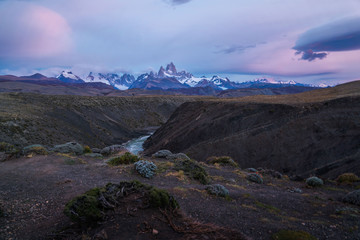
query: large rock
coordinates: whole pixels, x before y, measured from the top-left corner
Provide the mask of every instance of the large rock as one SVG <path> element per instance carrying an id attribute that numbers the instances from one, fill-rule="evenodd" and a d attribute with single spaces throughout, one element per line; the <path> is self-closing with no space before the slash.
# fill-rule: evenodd
<path id="1" fill-rule="evenodd" d="M 70 142 L 63 144 L 59 145 L 55 145 L 53 149 L 54 152 L 67 153 L 73 153 L 77 155 L 79 155 L 83 154 L 84 150 L 83 146 L 78 143 L 74 142 Z"/>
<path id="2" fill-rule="evenodd" d="M 123 151 L 127 150 L 121 145 L 112 145 L 107 147 L 106 147 L 102 149 L 100 153 L 105 156 L 107 156 Z"/>

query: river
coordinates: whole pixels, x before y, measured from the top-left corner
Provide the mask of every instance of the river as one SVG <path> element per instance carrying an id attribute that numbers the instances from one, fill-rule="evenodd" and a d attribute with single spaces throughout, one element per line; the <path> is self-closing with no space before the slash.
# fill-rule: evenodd
<path id="1" fill-rule="evenodd" d="M 122 145 L 127 149 L 127 150 L 133 154 L 137 155 L 140 151 L 143 151 L 143 146 L 142 146 L 146 139 L 152 135 L 147 135 L 134 139 L 130 140 Z"/>

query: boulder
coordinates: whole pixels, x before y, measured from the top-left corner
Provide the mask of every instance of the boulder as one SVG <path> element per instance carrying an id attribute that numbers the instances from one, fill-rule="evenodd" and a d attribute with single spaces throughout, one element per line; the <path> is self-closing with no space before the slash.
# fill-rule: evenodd
<path id="1" fill-rule="evenodd" d="M 63 144 L 59 145 L 55 145 L 53 149 L 54 152 L 67 153 L 73 153 L 77 155 L 79 155 L 83 154 L 84 150 L 83 146 L 78 143 L 74 142 L 70 142 Z"/>
<path id="2" fill-rule="evenodd" d="M 93 148 L 91 149 L 93 153 L 99 153 L 100 154 L 101 153 L 101 149 L 97 148 Z"/>
<path id="3" fill-rule="evenodd" d="M 107 156 L 123 151 L 127 150 L 121 145 L 110 145 L 112 146 L 108 146 L 102 149 L 100 152 L 102 155 Z"/>

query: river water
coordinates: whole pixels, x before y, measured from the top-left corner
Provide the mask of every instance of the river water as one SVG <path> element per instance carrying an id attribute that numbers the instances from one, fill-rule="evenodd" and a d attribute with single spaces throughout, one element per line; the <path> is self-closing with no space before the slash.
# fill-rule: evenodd
<path id="1" fill-rule="evenodd" d="M 138 137 L 140 138 L 133 139 L 123 144 L 123 145 L 127 150 L 133 154 L 137 155 L 140 151 L 143 151 L 143 146 L 142 146 L 146 139 L 152 135 L 145 135 L 147 136 Z"/>

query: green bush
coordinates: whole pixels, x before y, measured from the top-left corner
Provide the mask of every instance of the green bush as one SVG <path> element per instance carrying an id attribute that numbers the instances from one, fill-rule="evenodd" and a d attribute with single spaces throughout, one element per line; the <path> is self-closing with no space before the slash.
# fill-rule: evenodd
<path id="1" fill-rule="evenodd" d="M 222 197 L 226 197 L 229 196 L 229 192 L 223 185 L 217 184 L 213 184 L 215 185 L 210 185 L 207 187 L 206 188 L 207 192 L 210 194 Z"/>
<path id="2" fill-rule="evenodd" d="M 213 156 L 207 159 L 207 163 L 212 164 L 216 164 L 216 163 L 221 165 L 222 166 L 227 166 L 238 167 L 238 165 L 231 157 L 227 156 L 223 156 L 217 157 Z"/>
<path id="3" fill-rule="evenodd" d="M 126 199 L 123 198 L 132 194 L 142 199 L 139 202 L 144 204 L 143 208 L 154 208 L 169 209 L 173 210 L 179 207 L 177 201 L 165 191 L 149 185 L 143 184 L 138 181 L 134 181 L 130 182 L 120 182 L 120 184 L 116 184 L 108 183 L 105 187 L 92 189 L 81 195 L 73 199 L 65 205 L 64 214 L 69 217 L 73 221 L 86 226 L 96 225 L 100 221 L 104 219 L 107 210 L 116 208 L 117 206 L 126 204 Z M 129 201 L 136 201 L 132 197 Z"/>
<path id="4" fill-rule="evenodd" d="M 351 183 L 356 182 L 360 180 L 358 176 L 356 174 L 352 173 L 346 173 L 342 174 L 335 180 L 339 183 Z"/>
<path id="5" fill-rule="evenodd" d="M 48 153 L 47 149 L 44 146 L 37 144 L 33 145 L 31 145 L 23 148 L 23 154 L 26 155 L 32 154 L 43 155 L 47 155 Z"/>
<path id="6" fill-rule="evenodd" d="M 103 209 L 99 201 L 99 198 L 101 189 L 95 188 L 88 191 L 84 194 L 76 197 L 66 204 L 65 207 L 64 214 L 68 216 L 72 221 L 88 225 L 93 225 L 103 218 L 104 214 L 103 213 Z"/>
<path id="7" fill-rule="evenodd" d="M 257 184 L 261 184 L 263 183 L 263 179 L 262 178 L 259 174 L 255 173 L 250 173 L 252 174 L 248 174 L 246 178 L 248 180 L 252 182 L 259 183 Z"/>
<path id="8" fill-rule="evenodd" d="M 86 145 L 84 147 L 84 153 L 92 153 L 92 151 L 90 147 Z"/>
<path id="9" fill-rule="evenodd" d="M 317 238 L 306 232 L 302 231 L 284 230 L 280 230 L 280 231 L 272 235 L 272 240 L 317 240 Z"/>
<path id="10" fill-rule="evenodd" d="M 343 197 L 343 202 L 344 202 L 360 206 L 360 190 L 357 190 L 353 191 L 347 194 Z"/>
<path id="11" fill-rule="evenodd" d="M 126 153 L 120 156 L 114 157 L 108 160 L 107 163 L 112 166 L 116 166 L 125 164 L 129 164 L 134 163 L 140 160 L 140 158 L 139 157 L 128 152 L 126 152 Z"/>
<path id="12" fill-rule="evenodd" d="M 5 152 L 7 154 L 15 155 L 15 154 L 19 153 L 19 151 L 14 145 L 4 142 L 0 142 L 0 152 Z"/>
<path id="13" fill-rule="evenodd" d="M 315 187 L 322 186 L 324 184 L 322 179 L 319 178 L 314 176 L 315 177 L 311 177 L 306 179 L 306 183 L 308 186 Z"/>
<path id="14" fill-rule="evenodd" d="M 198 181 L 202 184 L 208 184 L 209 182 L 208 175 L 205 169 L 199 165 L 196 161 L 192 160 L 179 160 L 175 165 L 175 170 L 183 170 L 185 174 Z"/>

